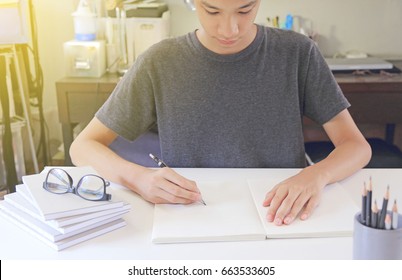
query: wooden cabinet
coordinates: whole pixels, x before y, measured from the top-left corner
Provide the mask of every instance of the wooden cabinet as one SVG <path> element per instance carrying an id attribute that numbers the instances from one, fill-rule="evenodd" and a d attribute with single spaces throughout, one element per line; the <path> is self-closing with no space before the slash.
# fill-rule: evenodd
<path id="1" fill-rule="evenodd" d="M 120 78 L 116 75 L 107 74 L 99 78 L 64 78 L 56 82 L 57 98 L 59 116 L 59 120 L 62 126 L 62 130 L 64 146 L 65 160 L 65 165 L 71 165 L 71 160 L 69 156 L 69 148 L 73 140 L 73 127 L 79 123 L 87 123 L 92 119 L 99 108 L 106 100 L 114 89 Z"/>

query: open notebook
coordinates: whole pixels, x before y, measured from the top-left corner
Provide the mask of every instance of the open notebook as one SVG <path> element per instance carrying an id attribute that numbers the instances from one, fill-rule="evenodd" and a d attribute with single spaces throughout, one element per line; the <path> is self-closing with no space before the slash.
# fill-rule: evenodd
<path id="1" fill-rule="evenodd" d="M 220 241 L 232 241 L 263 240 L 267 238 L 331 237 L 336 236 L 351 236 L 353 229 L 353 216 L 359 210 L 340 184 L 334 184 L 326 187 L 320 204 L 316 209 L 312 217 L 305 221 L 296 220 L 290 225 L 276 226 L 265 221 L 266 209 L 261 205 L 266 192 L 279 182 L 263 180 L 249 180 L 247 181 L 203 182 L 197 182 L 207 206 L 197 203 L 189 205 L 177 205 L 163 204 L 155 206 L 152 239 L 153 243 L 209 242 Z"/>

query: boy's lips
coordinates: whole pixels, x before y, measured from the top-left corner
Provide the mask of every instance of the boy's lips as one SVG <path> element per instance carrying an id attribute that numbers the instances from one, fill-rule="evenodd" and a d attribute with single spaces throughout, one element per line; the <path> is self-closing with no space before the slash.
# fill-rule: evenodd
<path id="1" fill-rule="evenodd" d="M 217 39 L 220 44 L 228 46 L 235 44 L 237 41 L 237 39 L 218 39 L 220 38 Z"/>

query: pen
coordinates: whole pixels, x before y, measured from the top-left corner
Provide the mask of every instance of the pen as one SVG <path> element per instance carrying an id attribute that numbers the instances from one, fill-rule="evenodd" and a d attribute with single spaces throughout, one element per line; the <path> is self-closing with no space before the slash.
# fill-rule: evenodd
<path id="1" fill-rule="evenodd" d="M 150 153 L 149 155 L 151 158 L 152 159 L 156 162 L 158 166 L 162 168 L 164 167 L 168 167 L 162 160 Z"/>
<path id="2" fill-rule="evenodd" d="M 156 162 L 158 166 L 162 168 L 164 167 L 168 167 L 166 163 L 162 160 L 155 156 L 151 153 L 149 155 L 151 159 L 152 159 Z M 200 202 L 205 205 L 206 205 L 206 204 L 202 198 Z"/>

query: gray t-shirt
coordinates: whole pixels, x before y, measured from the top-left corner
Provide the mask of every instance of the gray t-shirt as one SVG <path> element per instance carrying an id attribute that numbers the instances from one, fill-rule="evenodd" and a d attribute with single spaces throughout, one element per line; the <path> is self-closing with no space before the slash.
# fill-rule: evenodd
<path id="1" fill-rule="evenodd" d="M 162 157 L 171 167 L 202 167 L 261 168 L 268 167 L 297 168 L 306 166 L 305 160 L 302 118 L 303 114 L 322 125 L 349 106 L 338 85 L 314 42 L 306 37 L 294 32 L 258 26 L 256 38 L 247 48 L 238 53 L 230 55 L 220 55 L 212 52 L 204 47 L 193 32 L 183 36 L 165 40 L 155 45 L 138 58 L 133 66 L 124 76 L 108 100 L 97 113 L 96 117 L 105 125 L 126 139 L 132 140 L 157 124 L 159 133 Z"/>

